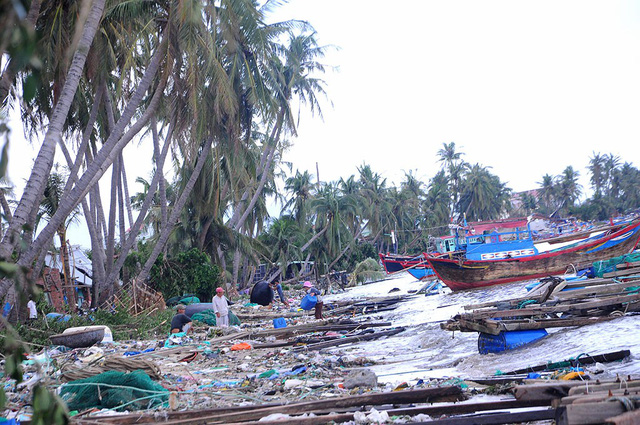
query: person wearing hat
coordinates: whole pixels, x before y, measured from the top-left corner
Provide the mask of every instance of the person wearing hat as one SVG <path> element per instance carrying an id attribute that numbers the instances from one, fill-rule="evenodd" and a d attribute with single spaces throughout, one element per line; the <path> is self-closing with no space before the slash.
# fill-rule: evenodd
<path id="1" fill-rule="evenodd" d="M 185 314 L 186 308 L 184 304 L 180 304 L 176 306 L 176 315 L 172 318 L 171 325 L 171 333 L 178 333 L 183 332 L 189 334 L 192 328 L 191 325 L 192 320 Z"/>
<path id="2" fill-rule="evenodd" d="M 229 323 L 229 315 L 228 302 L 224 294 L 224 291 L 222 287 L 218 287 L 216 290 L 216 295 L 213 296 L 212 303 L 212 307 L 216 315 L 216 325 L 220 327 L 228 327 Z"/>
<path id="3" fill-rule="evenodd" d="M 303 285 L 304 288 L 307 288 L 307 294 L 314 296 L 316 296 L 317 300 L 315 307 L 315 319 L 323 319 L 322 313 L 323 303 L 322 295 L 320 290 L 314 287 L 310 281 L 305 281 Z"/>

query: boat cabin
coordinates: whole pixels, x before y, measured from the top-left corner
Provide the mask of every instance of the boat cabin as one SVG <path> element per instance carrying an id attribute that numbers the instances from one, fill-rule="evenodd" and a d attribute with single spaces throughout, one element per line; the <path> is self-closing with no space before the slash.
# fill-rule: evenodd
<path id="1" fill-rule="evenodd" d="M 471 222 L 464 226 L 452 225 L 453 241 L 457 243 L 456 250 L 466 251 L 466 258 L 470 260 L 487 260 L 520 257 L 534 255 L 538 253 L 534 245 L 532 233 L 526 218 L 517 219 L 481 222 Z"/>

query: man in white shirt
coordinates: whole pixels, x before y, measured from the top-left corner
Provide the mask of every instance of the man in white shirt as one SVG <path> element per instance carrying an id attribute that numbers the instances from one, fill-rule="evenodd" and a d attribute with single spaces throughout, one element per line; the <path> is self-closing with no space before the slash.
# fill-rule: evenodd
<path id="1" fill-rule="evenodd" d="M 213 309 L 216 315 L 216 322 L 217 326 L 222 327 L 228 327 L 229 323 L 229 319 L 228 312 L 229 314 L 228 303 L 226 297 L 224 296 L 224 292 L 223 288 L 219 287 L 216 290 L 216 295 L 213 297 L 212 302 Z"/>
<path id="2" fill-rule="evenodd" d="M 34 299 L 30 298 L 27 304 L 27 306 L 29 313 L 29 320 L 33 320 L 37 319 L 37 312 L 36 303 L 32 300 Z"/>

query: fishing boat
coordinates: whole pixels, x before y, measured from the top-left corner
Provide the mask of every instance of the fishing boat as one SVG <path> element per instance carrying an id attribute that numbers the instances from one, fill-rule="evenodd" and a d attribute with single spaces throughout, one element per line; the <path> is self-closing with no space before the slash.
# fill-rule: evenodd
<path id="1" fill-rule="evenodd" d="M 407 268 L 407 272 L 415 278 L 419 280 L 426 280 L 430 278 L 435 278 L 436 276 L 432 269 L 428 265 L 425 259 L 425 264 L 421 264 L 416 266 L 412 268 Z"/>
<path id="2" fill-rule="evenodd" d="M 477 260 L 469 259 L 463 254 L 449 257 L 438 257 L 425 253 L 425 257 L 440 280 L 454 291 L 464 290 L 538 278 L 556 274 L 561 274 L 571 267 L 578 269 L 589 267 L 593 262 L 614 257 L 628 253 L 635 249 L 640 238 L 640 219 L 636 219 L 626 226 L 617 230 L 611 230 L 600 235 L 588 238 L 555 250 L 524 256 L 511 255 L 508 250 L 502 258 Z"/>
<path id="3" fill-rule="evenodd" d="M 80 348 L 89 347 L 97 343 L 102 341 L 105 335 L 105 327 L 90 326 L 92 327 L 79 328 L 70 332 L 65 332 L 61 334 L 51 335 L 49 338 L 54 345 L 60 345 L 72 348 Z"/>
<path id="4" fill-rule="evenodd" d="M 422 255 L 410 256 L 392 254 L 386 253 L 388 254 L 378 253 L 383 266 L 387 274 L 390 274 L 402 271 L 409 268 L 422 264 L 426 265 L 427 263 Z"/>

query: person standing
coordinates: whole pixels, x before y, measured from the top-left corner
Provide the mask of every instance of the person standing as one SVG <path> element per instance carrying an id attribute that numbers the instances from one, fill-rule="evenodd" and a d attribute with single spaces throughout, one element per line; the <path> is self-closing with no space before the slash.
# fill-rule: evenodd
<path id="1" fill-rule="evenodd" d="M 303 287 L 307 288 L 307 294 L 314 296 L 316 296 L 317 300 L 315 307 L 315 319 L 323 319 L 322 313 L 323 305 L 323 299 L 321 293 L 321 291 L 313 286 L 310 281 L 304 281 Z"/>
<path id="2" fill-rule="evenodd" d="M 216 315 L 216 322 L 217 326 L 222 327 L 229 327 L 229 316 L 228 301 L 224 295 L 224 291 L 222 287 L 218 287 L 216 290 L 216 294 L 212 300 L 212 306 L 214 311 Z"/>
<path id="3" fill-rule="evenodd" d="M 33 321 L 33 320 L 37 319 L 37 311 L 36 304 L 32 298 L 33 297 L 29 297 L 29 300 L 27 304 L 27 308 L 29 313 L 29 321 Z"/>
<path id="4" fill-rule="evenodd" d="M 171 333 L 177 333 L 184 332 L 188 335 L 191 331 L 192 320 L 185 314 L 186 308 L 184 304 L 180 304 L 176 306 L 176 315 L 172 318 L 171 325 Z"/>

